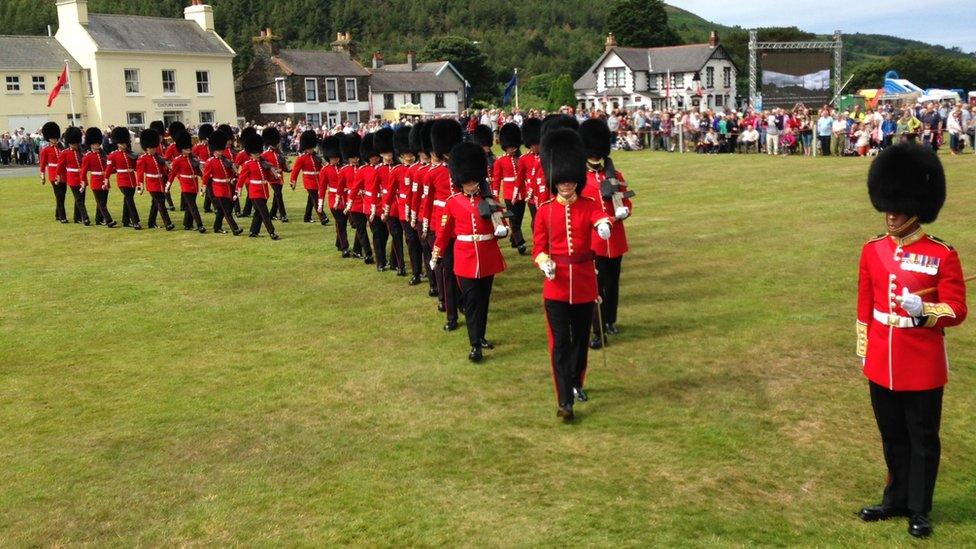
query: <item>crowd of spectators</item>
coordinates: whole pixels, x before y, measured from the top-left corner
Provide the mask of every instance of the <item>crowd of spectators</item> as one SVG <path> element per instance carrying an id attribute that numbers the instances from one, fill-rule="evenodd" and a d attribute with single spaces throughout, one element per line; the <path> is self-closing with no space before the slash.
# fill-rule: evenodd
<path id="1" fill-rule="evenodd" d="M 37 163 L 38 153 L 42 140 L 39 130 L 35 132 L 28 132 L 24 128 L 20 128 L 11 133 L 0 134 L 0 165 L 5 166 L 15 165 L 20 166 L 29 166 Z"/>

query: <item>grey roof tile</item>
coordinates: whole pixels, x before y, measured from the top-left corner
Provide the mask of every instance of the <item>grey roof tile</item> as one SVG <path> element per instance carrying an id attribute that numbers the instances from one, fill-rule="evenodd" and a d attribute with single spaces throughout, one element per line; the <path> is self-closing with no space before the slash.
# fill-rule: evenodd
<path id="1" fill-rule="evenodd" d="M 279 51 L 278 60 L 289 70 L 298 75 L 317 76 L 368 76 L 369 72 L 345 53 L 341 52 L 307 50 L 298 50 L 284 49 Z"/>
<path id="2" fill-rule="evenodd" d="M 114 51 L 174 53 L 233 56 L 234 52 L 219 39 L 215 33 L 206 32 L 195 22 L 183 19 L 139 16 L 104 14 L 90 14 L 86 29 L 96 43 L 99 50 Z"/>
<path id="3" fill-rule="evenodd" d="M 67 59 L 72 70 L 80 70 L 80 66 L 55 38 L 43 36 L 22 36 L 0 35 L 0 70 L 58 70 L 62 68 L 65 59 Z"/>
<path id="4" fill-rule="evenodd" d="M 458 87 L 430 72 L 373 71 L 371 78 L 371 87 L 374 92 L 446 92 L 459 91 Z"/>

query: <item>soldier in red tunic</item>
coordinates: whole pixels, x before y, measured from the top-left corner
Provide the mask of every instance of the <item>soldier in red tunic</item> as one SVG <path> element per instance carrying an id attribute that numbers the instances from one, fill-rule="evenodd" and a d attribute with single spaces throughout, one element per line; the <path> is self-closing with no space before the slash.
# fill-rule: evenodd
<path id="1" fill-rule="evenodd" d="M 279 240 L 279 236 L 275 231 L 267 204 L 270 194 L 268 186 L 270 178 L 274 177 L 271 166 L 262 158 L 263 138 L 255 132 L 246 136 L 243 142 L 244 149 L 251 157 L 241 165 L 237 183 L 237 193 L 239 194 L 242 188 L 247 185 L 249 198 L 254 208 L 254 214 L 250 228 L 249 237 L 254 238 L 258 237 L 263 222 L 272 240 Z"/>
<path id="2" fill-rule="evenodd" d="M 174 145 L 178 151 L 172 162 L 167 185 L 167 189 L 171 187 L 174 182 L 178 182 L 181 193 L 181 204 L 184 210 L 183 223 L 184 230 L 192 230 L 195 222 L 197 231 L 202 234 L 206 232 L 196 201 L 200 189 L 197 178 L 202 175 L 202 168 L 198 160 L 192 154 L 192 137 L 185 131 L 176 133 L 173 137 Z"/>
<path id="3" fill-rule="evenodd" d="M 102 149 L 103 132 L 96 127 L 86 128 L 85 141 L 90 150 L 83 156 L 81 171 L 82 187 L 91 188 L 96 204 L 96 225 L 105 225 L 110 228 L 114 228 L 116 224 L 107 208 L 108 193 L 110 188 L 107 174 L 107 159 Z"/>
<path id="4" fill-rule="evenodd" d="M 405 236 L 407 241 L 407 251 L 410 258 L 412 272 L 411 285 L 420 283 L 420 245 L 416 241 L 416 257 L 411 246 L 411 237 L 415 240 L 416 235 L 409 225 L 410 171 L 415 163 L 415 155 L 410 148 L 409 137 L 411 129 L 407 126 L 401 126 L 394 133 L 394 151 L 400 161 L 391 170 L 389 181 L 384 197 L 384 215 L 393 240 L 391 247 L 399 276 L 406 276 L 406 260 L 403 243 Z"/>
<path id="5" fill-rule="evenodd" d="M 537 118 L 529 118 L 524 121 L 521 130 L 521 139 L 527 150 L 519 159 L 519 175 L 521 179 L 521 184 L 526 190 L 526 200 L 530 213 L 533 227 L 538 205 L 550 199 L 539 157 L 539 146 L 541 138 L 541 132 L 542 120 Z"/>
<path id="6" fill-rule="evenodd" d="M 381 159 L 381 163 L 376 167 L 376 186 L 378 190 L 378 195 L 374 197 L 375 210 L 379 221 L 383 226 L 383 232 L 391 242 L 389 268 L 399 276 L 405 276 L 405 269 L 403 263 L 403 240 L 402 228 L 399 224 L 397 194 L 393 190 L 395 170 L 402 168 L 395 160 L 394 138 L 396 133 L 390 128 L 382 128 L 374 133 L 374 146 Z M 385 249 L 386 239 L 381 243 Z"/>
<path id="7" fill-rule="evenodd" d="M 511 215 L 511 247 L 518 249 L 521 256 L 527 252 L 525 239 L 522 230 L 522 226 L 525 210 L 525 189 L 520 185 L 519 162 L 519 150 L 521 139 L 521 134 L 516 125 L 510 123 L 503 126 L 499 136 L 504 134 L 505 142 L 502 146 L 504 154 L 495 160 L 493 168 L 493 183 L 498 189 L 499 197 L 503 198 Z"/>
<path id="8" fill-rule="evenodd" d="M 303 219 L 304 223 L 316 223 L 312 218 L 313 213 L 318 213 L 320 224 L 325 225 L 329 222 L 328 218 L 318 207 L 319 176 L 323 166 L 321 159 L 317 156 L 318 136 L 314 130 L 306 130 L 299 137 L 299 147 L 302 152 L 297 158 L 290 173 L 290 181 L 291 189 L 295 190 L 298 178 L 300 176 L 307 195 L 306 207 Z"/>
<path id="9" fill-rule="evenodd" d="M 582 402 L 587 400 L 583 385 L 587 362 L 588 342 L 594 305 L 598 298 L 592 238 L 607 240 L 611 237 L 611 220 L 594 200 L 581 196 L 586 180 L 586 157 L 582 141 L 575 131 L 568 129 L 556 129 L 544 135 L 541 144 L 541 157 L 552 198 L 539 206 L 533 231 L 533 249 L 534 261 L 544 273 L 543 296 L 548 325 L 549 347 L 558 403 L 557 415 L 567 421 L 574 418 L 573 407 L 574 397 Z"/>
<path id="10" fill-rule="evenodd" d="M 433 239 L 431 243 L 432 250 L 438 234 L 446 222 L 447 217 L 444 213 L 447 199 L 453 194 L 450 171 L 447 165 L 451 150 L 463 140 L 462 128 L 456 120 L 443 118 L 432 121 L 430 135 L 434 163 L 428 173 L 429 194 L 427 202 L 425 217 L 429 220 L 429 234 Z M 437 266 L 435 273 L 440 300 L 438 309 L 446 313 L 445 331 L 452 331 L 458 329 L 458 304 L 460 293 L 454 270 L 454 251 L 453 240 L 449 240 L 443 245 L 444 254 L 443 259 Z"/>
<path id="11" fill-rule="evenodd" d="M 169 139 L 169 144 L 166 146 L 162 155 L 166 162 L 167 172 L 172 171 L 172 165 L 176 158 L 181 153 L 175 141 L 176 134 L 188 132 L 185 126 L 181 121 L 172 121 L 168 127 L 168 131 L 163 137 L 163 144 L 165 144 L 167 136 Z M 171 191 L 168 185 L 165 192 L 172 207 Z M 179 211 L 185 211 L 186 205 L 181 201 Z"/>
<path id="12" fill-rule="evenodd" d="M 449 160 L 450 174 L 456 190 L 461 190 L 449 198 L 443 210 L 446 220 L 438 232 L 432 255 L 432 262 L 436 265 L 444 254 L 449 242 L 453 242 L 453 270 L 459 286 L 470 346 L 469 361 L 480 362 L 483 357 L 483 349 L 490 349 L 494 347 L 486 338 L 487 317 L 494 276 L 507 268 L 496 239 L 508 237 L 508 227 L 504 224 L 495 226 L 492 221 L 491 211 L 483 207 L 484 195 L 492 196 L 487 180 L 487 162 L 482 146 L 470 142 L 459 144 L 452 149 Z"/>
<path id="13" fill-rule="evenodd" d="M 281 137 L 280 131 L 272 126 L 264 129 L 262 133 L 264 144 L 266 149 L 262 155 L 263 160 L 271 167 L 269 182 L 273 192 L 272 205 L 269 213 L 273 219 L 278 219 L 283 223 L 289 223 L 282 194 L 284 179 L 284 172 L 290 171 L 285 158 L 280 149 Z"/>
<path id="14" fill-rule="evenodd" d="M 42 185 L 49 181 L 52 187 L 56 199 L 55 220 L 63 223 L 68 223 L 64 205 L 67 188 L 64 182 L 58 178 L 58 162 L 60 151 L 61 130 L 56 122 L 47 122 L 42 127 L 42 136 L 46 144 L 40 151 L 39 157 L 40 177 Z"/>
<path id="15" fill-rule="evenodd" d="M 139 214 L 135 204 L 134 197 L 137 186 L 135 174 L 137 159 L 131 149 L 131 135 L 128 129 L 124 127 L 114 127 L 111 133 L 111 138 L 117 149 L 108 155 L 105 176 L 107 182 L 111 175 L 116 174 L 116 183 L 123 197 L 122 223 L 124 227 L 131 227 L 137 230 L 142 230 Z"/>
<path id="16" fill-rule="evenodd" d="M 365 212 L 363 182 L 358 173 L 362 168 L 359 164 L 362 146 L 362 139 L 356 132 L 343 136 L 341 143 L 341 149 L 347 163 L 339 172 L 340 184 L 345 190 L 345 206 L 343 210 L 355 232 L 355 239 L 352 254 L 356 259 L 364 259 L 365 264 L 374 264 L 367 228 L 367 216 Z"/>
<path id="17" fill-rule="evenodd" d="M 487 165 L 487 182 L 493 198 L 497 201 L 499 190 L 493 176 L 493 167 L 496 160 L 493 149 L 495 143 L 494 134 L 489 126 L 482 124 L 478 124 L 470 135 L 469 140 L 481 146 L 486 157 Z M 518 126 L 514 124 L 510 124 L 517 130 Z M 503 128 L 509 125 L 507 123 Z"/>
<path id="18" fill-rule="evenodd" d="M 411 178 L 411 223 L 417 233 L 420 244 L 424 268 L 429 287 L 428 292 L 428 297 L 439 297 L 436 276 L 429 266 L 432 250 L 432 242 L 426 210 L 426 206 L 430 196 L 429 173 L 431 166 L 430 153 L 431 149 L 430 132 L 432 121 L 418 123 L 411 133 L 411 140 L 416 148 L 420 160 Z"/>
<path id="19" fill-rule="evenodd" d="M 237 224 L 234 218 L 231 199 L 234 194 L 234 168 L 232 160 L 225 156 L 228 137 L 223 131 L 219 130 L 212 133 L 207 141 L 211 151 L 211 156 L 204 165 L 202 179 L 204 185 L 211 189 L 213 196 L 213 202 L 216 215 L 213 229 L 215 233 L 226 234 L 222 227 L 223 221 L 226 220 L 233 232 L 234 237 L 240 235 L 243 231 Z"/>
<path id="20" fill-rule="evenodd" d="M 82 183 L 81 170 L 83 155 L 80 149 L 83 138 L 82 129 L 73 126 L 66 129 L 63 137 L 67 148 L 61 151 L 58 158 L 58 175 L 62 182 L 66 182 L 72 193 L 74 200 L 74 223 L 84 223 L 87 227 L 90 223 L 85 202 L 85 189 Z"/>
<path id="21" fill-rule="evenodd" d="M 862 249 L 859 274 L 857 316 L 857 354 L 862 358 L 864 375 L 868 378 L 872 405 L 881 436 L 888 477 L 881 504 L 863 508 L 859 517 L 868 522 L 900 516 L 909 517 L 909 535 L 926 538 L 933 531 L 929 516 L 940 458 L 940 429 L 943 391 L 949 374 L 943 329 L 961 324 L 967 316 L 966 287 L 958 254 L 951 246 L 923 232 L 921 225 L 934 222 L 946 198 L 945 176 L 937 155 L 916 144 L 901 144 L 885 149 L 873 162 L 867 180 L 872 205 L 886 216 L 887 233 L 869 241 Z M 930 287 L 936 290 L 923 296 L 917 293 Z"/>
<path id="22" fill-rule="evenodd" d="M 249 126 L 240 131 L 238 138 L 238 149 L 235 155 L 232 157 L 237 171 L 239 172 L 244 163 L 248 161 L 251 157 L 245 149 L 243 145 L 249 135 L 257 135 L 256 127 Z M 241 208 L 240 203 L 239 196 L 235 195 L 237 197 L 233 199 L 236 214 L 240 217 L 252 217 L 253 206 L 249 195 L 246 197 L 243 209 Z"/>
<path id="23" fill-rule="evenodd" d="M 145 153 L 139 157 L 136 163 L 136 175 L 137 191 L 141 194 L 144 189 L 150 193 L 152 200 L 152 204 L 148 222 L 148 228 L 156 228 L 156 215 L 161 216 L 167 231 L 171 231 L 174 227 L 170 219 L 165 202 L 165 182 L 166 178 L 165 163 L 161 156 L 156 153 L 160 143 L 160 136 L 154 129 L 146 129 L 140 133 L 140 145 Z"/>
<path id="24" fill-rule="evenodd" d="M 163 121 L 157 120 L 150 122 L 149 128 L 157 132 L 159 139 L 159 144 L 157 148 L 156 154 L 162 162 L 162 169 L 165 173 L 169 164 L 165 157 L 166 151 L 170 149 L 166 142 L 165 138 L 167 133 L 165 125 Z M 175 209 L 171 194 L 164 190 L 164 194 L 165 204 L 169 211 L 175 211 Z M 171 124 L 180 124 L 174 128 L 179 128 L 183 123 L 175 122 Z M 151 209 L 150 215 L 151 219 L 153 214 Z M 152 224 L 152 220 L 150 220 L 150 225 Z"/>
<path id="25" fill-rule="evenodd" d="M 340 175 L 340 165 L 342 158 L 340 136 L 329 136 L 321 141 L 320 148 L 322 156 L 328 163 L 322 167 L 319 174 L 318 191 L 318 209 L 323 215 L 326 207 L 331 210 L 336 221 L 336 234 L 335 245 L 343 258 L 351 257 L 349 246 L 347 226 L 349 218 L 345 212 L 345 189 L 343 181 Z"/>
<path id="26" fill-rule="evenodd" d="M 192 153 L 204 166 L 209 159 L 211 155 L 209 144 L 209 140 L 214 132 L 214 127 L 210 124 L 201 124 L 198 129 L 198 143 L 192 148 Z M 206 213 L 212 213 L 214 209 L 212 188 L 204 184 L 204 196 L 203 211 Z"/>

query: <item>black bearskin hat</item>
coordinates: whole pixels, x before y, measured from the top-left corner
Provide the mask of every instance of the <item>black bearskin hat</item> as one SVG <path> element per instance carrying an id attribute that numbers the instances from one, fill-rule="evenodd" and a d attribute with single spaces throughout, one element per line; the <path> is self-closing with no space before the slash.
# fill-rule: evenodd
<path id="1" fill-rule="evenodd" d="M 557 193 L 556 184 L 566 182 L 575 182 L 577 186 L 577 194 L 581 193 L 586 181 L 586 155 L 582 141 L 577 132 L 568 128 L 560 128 L 547 132 L 542 138 L 540 150 L 540 158 L 547 181 L 547 186 L 554 197 Z"/>
<path id="2" fill-rule="evenodd" d="M 421 139 L 423 129 L 426 123 L 422 121 L 416 124 L 410 129 L 409 140 L 410 149 L 414 151 L 415 154 L 419 154 L 423 150 L 422 141 L 422 137 Z"/>
<path id="3" fill-rule="evenodd" d="M 63 137 L 65 144 L 69 145 L 76 144 L 81 144 L 83 139 L 83 134 L 81 129 L 73 126 L 69 126 L 63 133 Z"/>
<path id="4" fill-rule="evenodd" d="M 103 140 L 103 133 L 100 128 L 96 127 L 88 127 L 85 132 L 85 144 L 89 147 L 94 144 L 101 145 Z"/>
<path id="5" fill-rule="evenodd" d="M 544 137 L 546 133 L 561 128 L 566 128 L 578 131 L 580 126 L 578 121 L 575 117 L 563 114 L 554 114 L 552 115 L 548 115 L 543 121 L 541 128 L 541 135 Z"/>
<path id="6" fill-rule="evenodd" d="M 420 131 L 420 136 L 421 150 L 426 154 L 430 155 L 433 151 L 431 134 L 433 127 L 433 121 L 426 121 Z"/>
<path id="7" fill-rule="evenodd" d="M 52 139 L 61 139 L 61 130 L 58 124 L 52 121 L 44 124 L 41 129 L 42 135 L 45 141 L 48 141 Z"/>
<path id="8" fill-rule="evenodd" d="M 394 148 L 397 155 L 410 154 L 416 154 L 412 146 L 411 135 L 412 137 L 413 132 L 411 128 L 407 126 L 401 126 L 395 130 L 394 137 Z"/>
<path id="9" fill-rule="evenodd" d="M 521 136 L 522 142 L 527 148 L 539 144 L 541 140 L 542 120 L 538 118 L 529 118 L 524 120 L 521 129 Z"/>
<path id="10" fill-rule="evenodd" d="M 342 158 L 342 153 L 340 149 L 340 138 L 337 136 L 326 136 L 319 144 L 321 154 L 327 159 L 332 158 Z"/>
<path id="11" fill-rule="evenodd" d="M 361 139 L 360 154 L 360 158 L 367 161 L 371 156 L 379 156 L 375 149 L 374 142 L 376 136 L 372 133 L 368 133 Z"/>
<path id="12" fill-rule="evenodd" d="M 163 122 L 164 121 L 156 120 L 150 123 L 149 128 L 152 129 L 158 133 L 160 137 L 166 132 L 166 128 Z"/>
<path id="13" fill-rule="evenodd" d="M 318 136 L 314 130 L 306 130 L 300 135 L 299 144 L 299 150 L 304 151 L 310 149 L 315 149 L 318 144 Z"/>
<path id="14" fill-rule="evenodd" d="M 448 163 L 452 184 L 459 189 L 463 183 L 474 181 L 480 184 L 487 179 L 487 159 L 481 145 L 471 142 L 462 142 L 451 149 Z"/>
<path id="15" fill-rule="evenodd" d="M 209 124 L 202 124 L 198 129 L 198 137 L 201 141 L 209 139 L 215 131 L 213 125 Z"/>
<path id="16" fill-rule="evenodd" d="M 494 137 L 491 129 L 488 125 L 479 124 L 471 135 L 471 141 L 483 147 L 492 147 L 494 143 Z"/>
<path id="17" fill-rule="evenodd" d="M 946 198 L 945 176 L 942 165 L 935 153 L 917 144 L 899 144 L 884 149 L 876 158 L 871 165 L 868 176 L 868 191 L 873 206 L 879 211 L 917 216 L 920 223 L 931 223 L 936 220 Z"/>
<path id="18" fill-rule="evenodd" d="M 245 138 L 251 135 L 257 135 L 257 129 L 253 126 L 249 126 L 242 129 L 240 133 L 238 138 L 239 142 L 243 144 Z"/>
<path id="19" fill-rule="evenodd" d="M 186 132 L 186 127 L 182 122 L 178 121 L 174 121 L 170 123 L 168 128 L 168 132 L 171 138 L 172 138 L 177 134 L 182 132 Z"/>
<path id="20" fill-rule="evenodd" d="M 186 131 L 182 131 L 173 135 L 173 140 L 178 150 L 182 151 L 192 148 L 192 136 Z"/>
<path id="21" fill-rule="evenodd" d="M 216 131 L 223 132 L 228 139 L 228 141 L 232 141 L 236 135 L 230 125 L 226 124 L 222 124 L 217 127 Z"/>
<path id="22" fill-rule="evenodd" d="M 221 130 L 217 130 L 212 133 L 208 140 L 208 145 L 211 152 L 225 149 L 229 140 L 229 136 Z"/>
<path id="23" fill-rule="evenodd" d="M 242 139 L 244 150 L 249 154 L 260 154 L 263 150 L 263 142 L 262 137 L 255 132 L 244 135 L 242 133 Z"/>
<path id="24" fill-rule="evenodd" d="M 394 152 L 394 130 L 387 128 L 381 128 L 375 132 L 373 139 L 373 146 L 377 154 L 392 153 Z"/>
<path id="25" fill-rule="evenodd" d="M 499 131 L 499 141 L 503 151 L 511 148 L 518 149 L 522 141 L 522 132 L 516 123 L 505 123 Z"/>
<path id="26" fill-rule="evenodd" d="M 140 133 L 140 146 L 145 150 L 149 148 L 158 147 L 160 143 L 160 134 L 154 129 L 151 128 L 145 129 Z"/>
<path id="27" fill-rule="evenodd" d="M 461 126 L 456 120 L 444 118 L 434 120 L 432 124 L 430 136 L 432 148 L 433 152 L 439 156 L 445 156 L 449 155 L 454 146 L 463 141 L 463 132 Z"/>
<path id="28" fill-rule="evenodd" d="M 114 144 L 131 144 L 131 135 L 130 131 L 125 127 L 119 126 L 112 129 L 111 134 L 111 139 Z"/>
<path id="29" fill-rule="evenodd" d="M 343 136 L 341 140 L 341 149 L 344 159 L 348 161 L 351 158 L 360 158 L 361 150 L 361 145 L 362 139 L 357 133 L 351 133 Z"/>
<path id="30" fill-rule="evenodd" d="M 580 126 L 579 133 L 584 145 L 588 158 L 595 158 L 602 159 L 610 156 L 612 139 L 612 134 L 607 124 L 603 119 L 592 118 L 583 122 Z"/>
<path id="31" fill-rule="evenodd" d="M 281 141 L 281 135 L 279 130 L 275 127 L 271 126 L 264 128 L 261 135 L 262 135 L 263 143 L 266 146 L 273 147 L 279 145 Z"/>

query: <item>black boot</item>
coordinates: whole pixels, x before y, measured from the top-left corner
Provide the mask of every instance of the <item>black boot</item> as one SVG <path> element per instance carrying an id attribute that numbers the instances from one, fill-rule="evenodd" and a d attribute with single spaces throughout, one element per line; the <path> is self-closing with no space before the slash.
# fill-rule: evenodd
<path id="1" fill-rule="evenodd" d="M 475 363 L 479 363 L 483 360 L 482 348 L 475 346 L 477 347 L 472 347 L 468 356 L 470 361 Z"/>
<path id="2" fill-rule="evenodd" d="M 422 282 L 419 276 L 414 276 L 409 280 L 408 285 L 413 286 L 418 285 Z"/>
<path id="3" fill-rule="evenodd" d="M 582 387 L 573 387 L 573 394 L 577 401 L 582 402 L 588 402 L 588 397 Z"/>
<path id="4" fill-rule="evenodd" d="M 910 517 L 909 522 L 908 531 L 911 536 L 918 538 L 928 538 L 933 532 L 932 524 L 928 516 L 922 513 L 915 513 Z"/>
<path id="5" fill-rule="evenodd" d="M 557 417 L 561 418 L 565 421 L 572 421 L 574 418 L 573 408 L 571 403 L 565 405 L 561 405 L 557 411 Z"/>
<path id="6" fill-rule="evenodd" d="M 892 508 L 879 505 L 875 505 L 862 508 L 858 514 L 860 519 L 866 522 L 872 522 L 886 520 L 895 517 L 908 517 L 909 513 L 907 509 Z"/>

